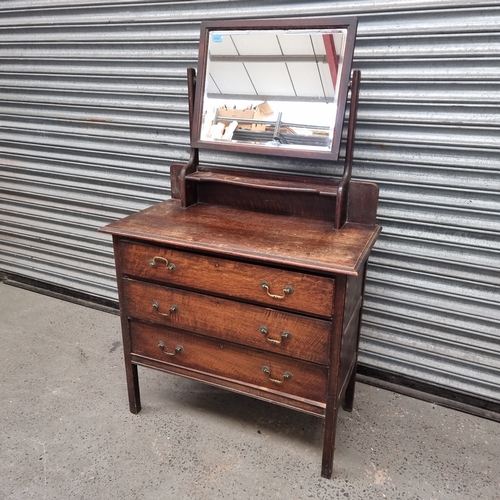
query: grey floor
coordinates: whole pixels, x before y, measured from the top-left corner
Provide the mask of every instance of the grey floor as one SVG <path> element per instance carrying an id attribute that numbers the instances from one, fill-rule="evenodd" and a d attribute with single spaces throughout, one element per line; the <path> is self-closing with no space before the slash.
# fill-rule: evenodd
<path id="1" fill-rule="evenodd" d="M 363 499 L 500 499 L 500 424 L 358 383 L 354 413 L 340 413 L 333 479 L 320 478 L 322 420 L 190 381 L 148 370 L 140 371 L 143 410 L 138 416 L 128 412 L 118 317 L 0 283 L 1 379 L 0 426 L 0 499 L 146 499 Z"/>

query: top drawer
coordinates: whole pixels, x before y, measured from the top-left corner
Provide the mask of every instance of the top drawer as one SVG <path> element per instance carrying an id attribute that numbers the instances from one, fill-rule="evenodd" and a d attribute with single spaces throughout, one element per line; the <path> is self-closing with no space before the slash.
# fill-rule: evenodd
<path id="1" fill-rule="evenodd" d="M 153 281 L 183 286 L 194 289 L 257 302 L 277 307 L 328 317 L 332 315 L 333 305 L 334 283 L 333 279 L 253 264 L 248 264 L 221 258 L 180 251 L 167 248 L 122 241 L 118 245 L 123 274 L 130 276 L 143 278 Z"/>

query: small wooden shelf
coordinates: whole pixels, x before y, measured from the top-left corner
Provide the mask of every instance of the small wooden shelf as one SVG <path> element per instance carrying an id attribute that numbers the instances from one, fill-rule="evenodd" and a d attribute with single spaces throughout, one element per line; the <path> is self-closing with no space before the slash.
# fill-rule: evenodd
<path id="1" fill-rule="evenodd" d="M 268 174 L 260 172 L 244 171 L 233 169 L 219 169 L 199 165 L 195 171 L 184 176 L 184 187 L 186 194 L 186 207 L 198 203 L 211 204 L 258 212 L 262 212 L 324 220 L 334 221 L 340 182 L 336 179 L 324 179 L 308 176 L 280 174 Z M 173 190 L 172 195 L 175 199 L 176 195 Z"/>
<path id="2" fill-rule="evenodd" d="M 287 180 L 276 179 L 276 177 L 267 177 L 250 175 L 243 173 L 236 174 L 234 170 L 225 172 L 205 171 L 198 171 L 185 177 L 187 181 L 204 182 L 215 182 L 251 188 L 266 189 L 276 191 L 291 191 L 295 193 L 311 193 L 328 196 L 337 196 L 338 184 L 338 180 L 331 180 L 328 185 L 321 179 L 301 177 L 292 178 L 292 176 L 287 176 Z"/>

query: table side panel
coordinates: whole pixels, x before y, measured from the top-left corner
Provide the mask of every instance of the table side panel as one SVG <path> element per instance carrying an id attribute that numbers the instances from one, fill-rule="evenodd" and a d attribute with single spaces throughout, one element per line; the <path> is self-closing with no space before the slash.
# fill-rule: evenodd
<path id="1" fill-rule="evenodd" d="M 364 273 L 357 277 L 347 276 L 346 292 L 342 338 L 340 353 L 339 386 L 339 396 L 342 395 L 349 380 L 352 369 L 356 369 L 357 353 L 359 341 L 359 334 L 364 284 Z"/>

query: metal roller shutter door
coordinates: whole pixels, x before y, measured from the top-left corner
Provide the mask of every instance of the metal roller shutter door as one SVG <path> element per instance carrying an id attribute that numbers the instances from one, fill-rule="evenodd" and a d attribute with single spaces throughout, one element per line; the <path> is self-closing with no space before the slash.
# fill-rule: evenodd
<path id="1" fill-rule="evenodd" d="M 360 21 L 354 67 L 363 70 L 354 173 L 357 178 L 376 181 L 381 189 L 379 218 L 384 230 L 370 261 L 360 359 L 362 364 L 500 403 L 500 168 L 499 153 L 500 7 L 497 2 L 404 0 L 318 2 L 194 1 L 190 2 L 18 0 L 0 2 L 0 269 L 5 273 L 55 285 L 70 293 L 81 292 L 102 300 L 116 300 L 112 254 L 109 238 L 95 232 L 103 224 L 169 196 L 168 164 L 188 159 L 188 130 L 185 69 L 196 64 L 199 23 L 202 19 L 334 15 L 357 15 Z M 333 166 L 321 163 L 207 153 L 201 155 L 204 162 L 289 171 L 307 171 L 326 176 Z"/>

